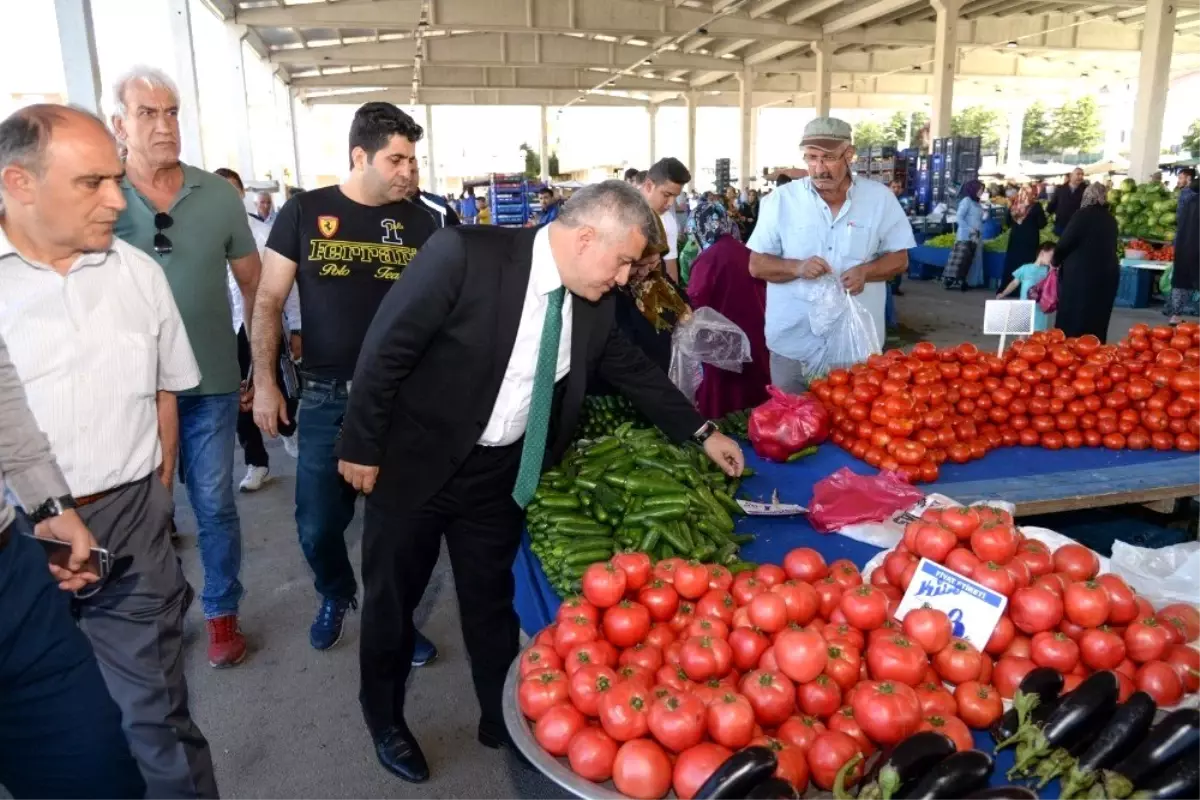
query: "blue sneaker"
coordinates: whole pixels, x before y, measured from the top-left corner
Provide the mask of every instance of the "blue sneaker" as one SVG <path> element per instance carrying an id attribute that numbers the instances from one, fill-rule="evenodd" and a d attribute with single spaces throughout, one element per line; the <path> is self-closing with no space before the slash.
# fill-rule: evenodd
<path id="1" fill-rule="evenodd" d="M 349 609 L 357 609 L 357 603 L 354 598 L 346 599 L 338 599 L 325 597 L 310 628 L 310 642 L 313 648 L 322 651 L 330 649 L 338 643 L 342 637 L 344 617 Z"/>
<path id="2" fill-rule="evenodd" d="M 438 651 L 435 645 L 418 630 L 415 630 L 415 640 L 414 651 L 411 665 L 414 667 L 419 667 L 427 665 L 436 659 L 438 655 Z"/>

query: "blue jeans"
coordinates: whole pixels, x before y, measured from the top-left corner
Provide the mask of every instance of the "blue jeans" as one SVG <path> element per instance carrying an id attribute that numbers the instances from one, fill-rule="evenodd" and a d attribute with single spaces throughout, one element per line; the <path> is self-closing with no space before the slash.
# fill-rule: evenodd
<path id="1" fill-rule="evenodd" d="M 314 575 L 314 588 L 323 597 L 344 600 L 354 599 L 357 592 L 357 584 L 349 558 L 344 534 L 354 516 L 357 493 L 338 473 L 335 449 L 346 408 L 348 392 L 345 382 L 303 376 L 298 415 L 299 452 L 296 487 L 296 523 L 302 551 Z"/>
<path id="2" fill-rule="evenodd" d="M 243 589 L 239 579 L 242 553 L 242 541 L 233 485 L 233 465 L 238 409 L 238 393 L 216 395 L 182 395 L 178 397 L 180 432 L 180 463 L 189 500 L 197 519 L 199 548 L 204 575 L 201 603 L 206 620 L 237 613 Z"/>
<path id="3" fill-rule="evenodd" d="M 0 552 L 0 685 L 0 783 L 16 798 L 32 797 L 79 798 L 143 797 L 147 789 L 121 726 L 121 712 L 109 694 L 90 644 L 71 616 L 69 595 L 59 590 L 47 570 L 43 547 L 19 532 L 30 528 L 22 517 L 12 523 L 9 542 Z"/>

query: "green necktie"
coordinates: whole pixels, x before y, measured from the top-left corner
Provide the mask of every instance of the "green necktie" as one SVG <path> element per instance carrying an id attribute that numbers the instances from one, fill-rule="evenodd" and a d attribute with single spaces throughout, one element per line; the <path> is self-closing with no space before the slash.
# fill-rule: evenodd
<path id="1" fill-rule="evenodd" d="M 537 488 L 544 460 L 557 368 L 558 353 L 562 323 L 562 309 L 565 291 L 562 286 L 549 294 L 543 329 L 540 341 L 527 423 L 518 474 L 512 496 L 519 507 L 525 508 L 532 499 Z"/>

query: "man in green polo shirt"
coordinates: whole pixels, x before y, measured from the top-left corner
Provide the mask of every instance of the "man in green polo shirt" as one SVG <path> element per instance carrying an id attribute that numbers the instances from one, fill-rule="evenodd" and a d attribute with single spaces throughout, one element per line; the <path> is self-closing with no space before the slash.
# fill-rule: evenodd
<path id="1" fill-rule="evenodd" d="M 208 657 L 213 667 L 233 666 L 243 659 L 247 649 L 236 618 L 243 587 L 240 583 L 241 535 L 233 488 L 233 466 L 236 425 L 241 389 L 236 339 L 229 322 L 226 270 L 227 261 L 242 293 L 246 328 L 249 332 L 260 269 L 259 255 L 241 201 L 232 187 L 222 178 L 181 162 L 177 91 L 169 77 L 157 70 L 138 67 L 115 84 L 113 125 L 119 141 L 127 147 L 126 176 L 122 185 L 127 206 L 116 223 L 116 235 L 147 253 L 164 269 L 202 374 L 198 388 L 178 394 L 180 464 L 190 502 L 197 518 L 199 547 L 205 576 L 201 599 L 209 636 Z"/>

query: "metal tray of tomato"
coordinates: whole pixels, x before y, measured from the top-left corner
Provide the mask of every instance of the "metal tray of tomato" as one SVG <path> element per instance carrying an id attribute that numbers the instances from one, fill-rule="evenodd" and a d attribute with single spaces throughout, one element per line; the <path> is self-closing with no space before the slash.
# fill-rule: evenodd
<path id="1" fill-rule="evenodd" d="M 597 784 L 578 775 L 569 768 L 565 758 L 560 759 L 547 753 L 536 741 L 532 727 L 519 708 L 517 701 L 521 659 L 519 655 L 509 667 L 504 687 L 503 700 L 503 715 L 506 726 L 515 744 L 532 765 L 562 788 L 584 800 L 629 800 L 626 796 L 617 791 L 610 781 L 603 784 Z"/>

